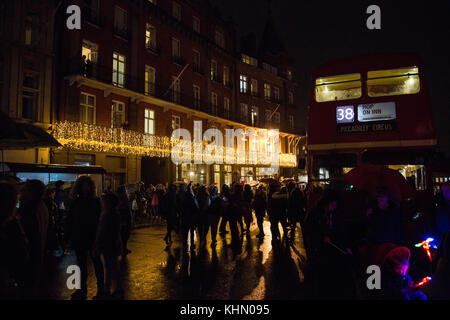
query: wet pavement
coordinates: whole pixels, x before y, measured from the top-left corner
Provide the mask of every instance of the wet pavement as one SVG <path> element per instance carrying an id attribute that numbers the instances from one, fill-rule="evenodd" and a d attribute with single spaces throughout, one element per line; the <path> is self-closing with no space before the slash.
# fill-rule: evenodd
<path id="1" fill-rule="evenodd" d="M 217 248 L 213 251 L 210 247 L 211 239 L 208 233 L 206 250 L 198 250 L 198 241 L 196 241 L 196 250 L 183 254 L 181 241 L 177 236 L 173 236 L 174 242 L 168 247 L 163 240 L 165 233 L 165 225 L 159 224 L 134 230 L 130 238 L 128 247 L 132 252 L 121 263 L 125 293 L 125 299 L 136 300 L 204 299 L 211 300 L 223 300 L 302 299 L 309 296 L 304 274 L 306 262 L 300 227 L 298 226 L 294 243 L 290 244 L 283 242 L 271 245 L 270 223 L 265 220 L 264 225 L 266 236 L 261 240 L 256 237 L 258 230 L 256 224 L 251 226 L 251 236 L 243 238 L 241 253 L 234 252 L 230 246 L 231 240 L 230 233 L 224 239 L 218 235 Z M 70 254 L 52 262 L 41 297 L 51 299 L 69 299 L 73 291 L 66 288 L 66 281 L 69 275 L 66 271 L 68 265 L 77 264 L 74 255 Z M 88 299 L 92 299 L 96 292 L 96 283 L 92 265 L 89 264 Z"/>

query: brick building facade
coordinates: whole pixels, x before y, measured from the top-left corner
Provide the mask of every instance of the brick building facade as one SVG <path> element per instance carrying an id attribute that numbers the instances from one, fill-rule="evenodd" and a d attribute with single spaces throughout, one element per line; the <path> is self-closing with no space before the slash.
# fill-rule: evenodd
<path id="1" fill-rule="evenodd" d="M 170 158 L 170 138 L 173 129 L 184 128 L 192 132 L 194 120 L 202 121 L 203 130 L 213 127 L 223 131 L 229 128 L 280 128 L 281 152 L 290 156 L 290 167 L 295 167 L 296 147 L 300 138 L 294 127 L 295 119 L 294 93 L 295 85 L 292 80 L 292 67 L 283 60 L 285 53 L 269 53 L 262 45 L 258 54 L 260 61 L 254 66 L 247 64 L 237 52 L 235 34 L 232 24 L 220 18 L 206 0 L 193 1 L 105 0 L 79 0 L 73 2 L 82 8 L 82 30 L 57 29 L 56 42 L 59 46 L 57 53 L 55 98 L 58 107 L 54 123 L 56 137 L 65 144 L 64 148 L 51 151 L 51 163 L 100 165 L 106 169 L 105 186 L 115 189 L 118 185 L 143 181 L 153 184 L 181 180 L 203 183 L 230 183 L 234 181 L 256 179 L 256 166 L 249 170 L 246 165 L 174 165 Z M 247 74 L 249 79 L 257 79 L 259 97 L 241 91 L 241 74 Z M 276 121 L 258 115 L 258 122 L 252 121 L 250 109 L 245 113 L 241 107 L 245 103 L 249 106 L 258 106 L 260 114 L 274 113 Z M 263 97 L 266 83 L 273 87 L 270 96 Z M 293 169 L 281 169 L 280 175 L 293 176 Z M 56 23 L 62 25 L 66 17 L 61 10 Z M 265 33 L 270 39 L 273 31 L 269 25 Z"/>

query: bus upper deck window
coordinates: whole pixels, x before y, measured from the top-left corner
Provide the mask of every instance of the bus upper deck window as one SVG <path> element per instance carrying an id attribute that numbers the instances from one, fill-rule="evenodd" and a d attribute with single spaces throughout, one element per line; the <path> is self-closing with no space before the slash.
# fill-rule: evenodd
<path id="1" fill-rule="evenodd" d="M 317 102 L 322 102 L 344 100 L 356 99 L 361 97 L 362 92 L 361 75 L 359 74 L 349 74 L 347 75 L 341 75 L 317 78 L 315 82 L 315 94 Z"/>
<path id="2" fill-rule="evenodd" d="M 417 67 L 411 67 L 409 68 L 395 69 L 389 70 L 369 71 L 367 83 L 368 91 L 368 96 L 373 97 L 413 94 L 420 92 L 420 81 L 418 69 Z"/>

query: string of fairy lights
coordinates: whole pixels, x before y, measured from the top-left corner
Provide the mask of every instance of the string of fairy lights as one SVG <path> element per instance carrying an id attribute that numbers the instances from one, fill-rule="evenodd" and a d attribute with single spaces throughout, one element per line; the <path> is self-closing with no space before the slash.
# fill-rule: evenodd
<path id="1" fill-rule="evenodd" d="M 111 128 L 95 125 L 77 122 L 65 121 L 61 121 L 55 123 L 52 135 L 61 143 L 63 149 L 94 152 L 118 153 L 128 155 L 165 158 L 170 157 L 172 148 L 179 143 L 191 143 L 191 155 L 194 159 L 202 156 L 202 150 L 207 142 L 197 143 L 185 141 L 174 140 L 167 136 L 162 136 L 150 135 L 130 130 L 126 130 L 121 128 Z M 256 157 L 251 151 L 245 156 L 239 155 L 239 150 L 222 147 L 221 154 L 226 163 L 230 163 L 231 157 L 234 157 L 234 163 L 239 164 L 264 164 L 259 161 L 255 161 Z M 278 157 L 280 166 L 285 167 L 295 167 L 297 163 L 296 156 L 292 154 L 279 153 Z"/>

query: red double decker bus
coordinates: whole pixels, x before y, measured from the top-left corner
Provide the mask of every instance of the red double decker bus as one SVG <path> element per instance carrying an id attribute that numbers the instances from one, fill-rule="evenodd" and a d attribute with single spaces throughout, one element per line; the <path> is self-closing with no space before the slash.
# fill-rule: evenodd
<path id="1" fill-rule="evenodd" d="M 435 129 L 433 125 L 432 112 L 423 65 L 419 57 L 413 54 L 385 53 L 350 58 L 325 64 L 316 69 L 313 75 L 313 82 L 308 115 L 307 145 L 308 173 L 309 183 L 325 183 L 344 174 L 353 168 L 363 163 L 383 164 L 400 171 L 418 191 L 432 190 L 432 175 L 426 170 L 436 147 Z"/>

